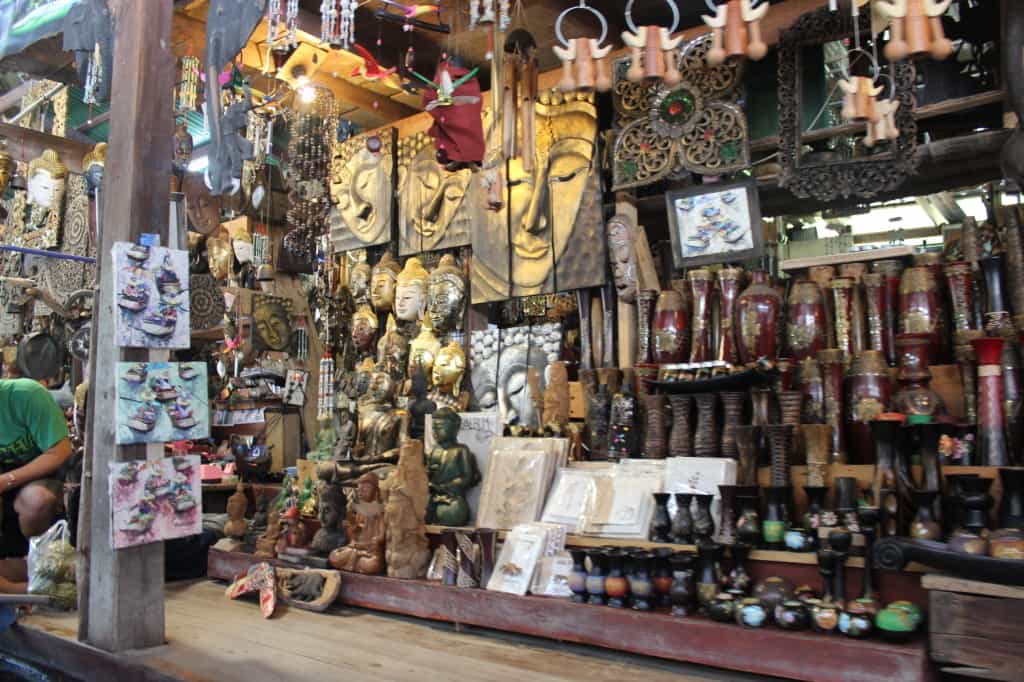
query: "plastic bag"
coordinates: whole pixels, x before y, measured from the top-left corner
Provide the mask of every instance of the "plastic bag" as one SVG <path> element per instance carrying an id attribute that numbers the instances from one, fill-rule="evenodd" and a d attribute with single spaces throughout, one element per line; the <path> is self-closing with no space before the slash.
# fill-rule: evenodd
<path id="1" fill-rule="evenodd" d="M 77 606 L 77 554 L 70 542 L 67 522 L 63 520 L 57 522 L 41 535 L 30 540 L 27 564 L 29 581 L 28 593 L 51 596 L 56 607 L 70 610 Z"/>

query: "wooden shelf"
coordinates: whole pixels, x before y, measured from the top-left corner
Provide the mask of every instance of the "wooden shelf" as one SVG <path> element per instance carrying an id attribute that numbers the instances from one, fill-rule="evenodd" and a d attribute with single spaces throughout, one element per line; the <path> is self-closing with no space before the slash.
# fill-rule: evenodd
<path id="1" fill-rule="evenodd" d="M 873 249 L 840 254 L 791 259 L 782 261 L 779 266 L 782 271 L 789 271 L 806 269 L 815 266 L 847 264 L 845 263 L 865 262 L 886 259 L 897 259 L 912 256 L 915 248 L 905 245 L 877 249 Z"/>
<path id="2" fill-rule="evenodd" d="M 771 626 L 747 629 L 697 616 L 674 618 L 664 612 L 644 612 L 574 603 L 568 599 L 510 595 L 486 590 L 452 587 L 421 580 L 404 580 L 345 572 L 339 601 L 348 605 L 451 623 L 489 628 L 762 675 L 802 680 L 841 679 L 851 681 L 887 679 L 928 680 L 930 669 L 924 637 L 903 645 L 806 632 L 787 632 Z M 227 580 L 244 573 L 257 559 L 251 555 L 210 550 L 208 575 Z"/>

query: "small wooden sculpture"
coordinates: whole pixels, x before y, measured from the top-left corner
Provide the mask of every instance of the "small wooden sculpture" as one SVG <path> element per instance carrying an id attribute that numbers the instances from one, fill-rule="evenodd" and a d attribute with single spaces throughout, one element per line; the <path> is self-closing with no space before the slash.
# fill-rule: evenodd
<path id="1" fill-rule="evenodd" d="M 245 516 L 248 504 L 243 483 L 239 481 L 236 487 L 235 493 L 228 499 L 226 507 L 229 518 L 224 528 L 224 532 L 227 537 L 240 539 L 245 536 L 248 526 Z"/>
<path id="2" fill-rule="evenodd" d="M 929 55 L 935 59 L 943 60 L 953 53 L 953 44 L 945 35 L 942 23 L 942 16 L 950 6 L 952 0 L 877 0 L 874 6 L 882 16 L 888 19 L 892 32 L 892 36 L 884 51 L 885 58 L 896 61 L 908 58 L 917 58 Z"/>
<path id="3" fill-rule="evenodd" d="M 702 16 L 704 23 L 712 29 L 713 45 L 707 54 L 707 62 L 709 66 L 720 66 L 727 58 L 734 57 L 761 60 L 767 53 L 767 46 L 762 36 L 760 22 L 767 12 L 769 5 L 768 1 L 762 1 L 755 8 L 752 0 L 728 0 L 727 4 L 718 5 L 714 16 Z"/>
<path id="4" fill-rule="evenodd" d="M 885 140 L 894 140 L 899 137 L 900 131 L 896 123 L 895 116 L 900 104 L 898 100 L 893 99 L 877 100 L 874 104 L 878 120 L 868 122 L 866 135 L 863 142 L 866 147 L 873 147 L 877 142 Z"/>
<path id="5" fill-rule="evenodd" d="M 350 507 L 345 524 L 346 533 L 350 540 L 349 545 L 337 549 L 330 553 L 329 562 L 335 569 L 374 575 L 385 573 L 385 522 L 383 506 L 380 501 L 379 479 L 375 473 L 369 472 L 359 478 L 357 490 L 358 500 Z"/>
<path id="6" fill-rule="evenodd" d="M 681 74 L 678 68 L 674 52 L 683 40 L 682 36 L 672 38 L 669 29 L 657 26 L 638 27 L 635 32 L 625 31 L 621 34 L 623 41 L 631 50 L 631 63 L 626 76 L 630 82 L 639 82 L 643 80 L 661 80 L 670 87 L 681 83 Z"/>
<path id="7" fill-rule="evenodd" d="M 429 496 L 429 484 L 425 467 L 422 441 L 409 439 L 402 444 L 398 464 L 394 472 L 381 486 L 384 501 L 384 515 L 386 526 L 386 560 L 388 577 L 415 579 L 424 577 L 431 555 L 425 529 L 425 520 Z"/>
<path id="8" fill-rule="evenodd" d="M 321 526 L 312 539 L 310 546 L 313 551 L 322 556 L 326 556 L 332 551 L 345 544 L 346 538 L 341 525 L 345 515 L 347 502 L 346 497 L 340 486 L 333 481 L 334 473 L 333 462 L 320 463 L 317 469 L 318 485 L 318 516 Z"/>
<path id="9" fill-rule="evenodd" d="M 543 410 L 545 431 L 554 436 L 562 436 L 569 421 L 569 382 L 567 366 L 565 362 L 559 361 L 548 364 L 548 380 L 544 395 Z"/>
<path id="10" fill-rule="evenodd" d="M 601 92 L 608 92 L 612 86 L 610 67 L 607 58 L 611 50 L 611 45 L 600 46 L 598 39 L 576 38 L 568 41 L 568 46 L 564 47 L 556 45 L 552 48 L 558 58 L 563 62 L 563 76 L 558 85 L 559 89 L 565 92 L 581 89 L 594 89 Z"/>
<path id="11" fill-rule="evenodd" d="M 883 86 L 874 86 L 872 78 L 864 76 L 852 76 L 848 79 L 840 80 L 837 85 L 844 93 L 844 103 L 841 113 L 844 119 L 853 122 L 877 121 L 879 117 L 876 107 L 877 102 L 876 97 L 882 92 Z"/>
<path id="12" fill-rule="evenodd" d="M 261 558 L 272 558 L 276 556 L 276 546 L 281 535 L 281 529 L 280 512 L 276 502 L 272 502 L 268 518 L 266 531 L 257 539 L 255 555 Z"/>

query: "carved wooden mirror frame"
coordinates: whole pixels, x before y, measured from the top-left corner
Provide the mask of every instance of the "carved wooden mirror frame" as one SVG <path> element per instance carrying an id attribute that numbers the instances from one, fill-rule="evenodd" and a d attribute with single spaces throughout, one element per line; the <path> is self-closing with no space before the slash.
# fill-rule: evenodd
<path id="1" fill-rule="evenodd" d="M 778 74 L 780 153 L 781 172 L 778 184 L 798 197 L 827 201 L 842 197 L 869 197 L 899 187 L 916 168 L 916 125 L 913 113 L 914 102 L 912 92 L 915 68 L 907 61 L 891 62 L 895 88 L 894 97 L 901 103 L 895 115 L 900 134 L 889 146 L 888 153 L 835 162 L 800 163 L 802 126 L 800 115 L 801 71 L 801 48 L 842 39 L 853 35 L 853 19 L 847 12 L 832 12 L 826 7 L 802 16 L 780 35 Z M 863 34 L 870 34 L 869 13 L 861 13 L 860 28 Z"/>

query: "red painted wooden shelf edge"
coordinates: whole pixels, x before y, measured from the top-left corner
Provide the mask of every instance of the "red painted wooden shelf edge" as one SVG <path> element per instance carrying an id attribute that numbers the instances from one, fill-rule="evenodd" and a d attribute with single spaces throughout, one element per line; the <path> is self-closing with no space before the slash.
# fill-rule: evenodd
<path id="1" fill-rule="evenodd" d="M 838 635 L 824 635 L 808 632 L 786 632 L 772 626 L 749 630 L 736 625 L 717 623 L 702 617 L 674 618 L 666 614 L 577 604 L 563 598 L 521 597 L 478 589 L 446 587 L 433 582 L 344 573 L 339 601 L 343 604 L 422 618 L 506 631 L 697 664 L 799 680 L 831 680 L 876 682 L 880 679 L 915 680 L 933 679 L 924 636 L 906 645 L 894 645 L 875 640 L 854 640 Z M 207 575 L 226 581 L 246 571 L 249 565 L 260 559 L 248 554 L 210 550 Z"/>

